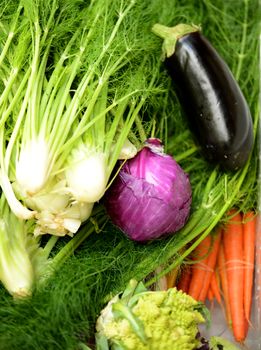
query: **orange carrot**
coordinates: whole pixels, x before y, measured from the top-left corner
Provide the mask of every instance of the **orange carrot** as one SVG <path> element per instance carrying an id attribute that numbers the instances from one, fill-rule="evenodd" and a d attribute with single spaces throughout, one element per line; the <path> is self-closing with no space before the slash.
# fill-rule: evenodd
<path id="1" fill-rule="evenodd" d="M 255 239 L 256 221 L 256 217 L 253 212 L 249 212 L 244 215 L 243 220 L 243 234 L 244 250 L 243 248 L 245 266 L 244 271 L 244 307 L 246 320 L 249 322 L 250 320 L 250 316 L 252 299 L 253 279 L 254 271 L 255 249 Z"/>
<path id="2" fill-rule="evenodd" d="M 191 272 L 191 267 L 188 265 L 182 269 L 181 275 L 177 284 L 177 288 L 178 290 L 182 290 L 183 292 L 188 293 L 192 273 Z"/>
<path id="3" fill-rule="evenodd" d="M 219 230 L 217 234 L 214 238 L 214 242 L 211 250 L 207 260 L 207 267 L 203 282 L 203 285 L 198 297 L 198 300 L 204 302 L 207 296 L 208 291 L 213 273 L 216 265 L 217 257 L 220 244 L 221 236 L 221 230 Z"/>
<path id="4" fill-rule="evenodd" d="M 202 288 L 203 283 L 206 271 L 208 267 L 207 266 L 208 254 L 210 250 L 211 244 L 211 238 L 209 234 L 203 241 L 201 241 L 194 251 L 194 259 L 199 261 L 195 263 L 192 267 L 192 274 L 189 288 L 188 293 L 191 296 L 195 299 L 198 300 L 199 295 Z"/>
<path id="5" fill-rule="evenodd" d="M 220 305 L 221 303 L 221 296 L 218 282 L 216 277 L 216 273 L 214 272 L 212 275 L 210 283 L 210 288 L 213 294 L 213 298 L 214 296 Z"/>
<path id="6" fill-rule="evenodd" d="M 230 218 L 225 230 L 223 238 L 225 255 L 227 272 L 227 278 L 229 282 L 228 287 L 229 302 L 231 311 L 232 324 L 232 328 L 235 340 L 239 342 L 244 341 L 246 335 L 245 332 L 245 318 L 243 302 L 244 304 L 244 295 L 243 291 L 244 283 L 244 268 L 242 259 L 243 257 L 243 230 L 241 214 L 237 213 L 234 210 L 229 213 L 234 216 Z"/>
<path id="7" fill-rule="evenodd" d="M 232 325 L 231 324 L 231 312 L 229 303 L 228 288 L 228 284 L 225 258 L 224 251 L 223 242 L 221 242 L 221 243 L 218 256 L 218 273 L 220 278 L 221 286 L 222 291 L 225 304 L 226 318 L 228 326 Z"/>
<path id="8" fill-rule="evenodd" d="M 256 268 L 256 284 L 257 288 L 256 289 L 257 311 L 260 316 L 261 312 L 261 248 L 260 250 L 261 244 L 261 213 L 259 212 L 257 216 L 256 223 L 256 246 L 260 248 L 256 251 L 256 264 L 255 262 Z"/>
<path id="9" fill-rule="evenodd" d="M 210 286 L 208 290 L 207 297 L 210 302 L 213 302 L 214 298 L 214 294 L 212 289 L 211 286 Z"/>

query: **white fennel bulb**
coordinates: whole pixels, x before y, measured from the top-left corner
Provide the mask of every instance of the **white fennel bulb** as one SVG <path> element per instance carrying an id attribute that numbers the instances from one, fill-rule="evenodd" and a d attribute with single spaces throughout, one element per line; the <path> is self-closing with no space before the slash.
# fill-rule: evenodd
<path id="1" fill-rule="evenodd" d="M 47 180 L 48 175 L 49 157 L 49 147 L 47 141 L 43 137 L 39 136 L 27 141 L 20 151 L 19 157 L 16 163 L 16 180 L 22 191 L 29 195 L 39 192 L 45 184 Z"/>
<path id="2" fill-rule="evenodd" d="M 0 233 L 1 237 L 0 244 L 0 280 L 12 296 L 17 297 L 23 297 L 31 295 L 32 287 L 33 287 L 34 273 L 33 268 L 27 248 L 26 241 L 26 233 L 23 225 L 23 221 L 18 219 L 11 214 L 0 221 Z"/>
<path id="3" fill-rule="evenodd" d="M 123 160 L 132 158 L 137 154 L 137 150 L 136 146 L 127 139 L 126 139 L 121 149 L 118 159 Z"/>
<path id="4" fill-rule="evenodd" d="M 81 202 L 85 202 L 92 203 L 98 201 L 104 194 L 107 182 L 106 162 L 106 158 L 104 153 L 90 150 L 91 151 L 87 152 L 83 149 L 78 149 L 73 152 L 70 160 L 70 164 L 65 172 L 68 188 L 72 195 L 75 200 Z"/>
<path id="5" fill-rule="evenodd" d="M 58 236 L 63 236 L 67 235 L 72 237 L 79 229 L 82 223 L 88 219 L 92 212 L 93 203 L 81 203 L 75 202 L 70 204 L 62 210 L 56 212 L 52 212 L 49 210 L 43 210 L 36 214 L 36 226 L 34 231 L 34 235 L 37 236 L 46 234 L 50 234 Z"/>
<path id="6" fill-rule="evenodd" d="M 65 215 L 72 218 L 78 219 L 82 222 L 86 221 L 90 216 L 91 215 L 94 203 L 80 202 L 74 202 L 65 210 L 64 215 Z"/>
<path id="7" fill-rule="evenodd" d="M 65 210 L 68 206 L 71 201 L 71 197 L 66 188 L 66 181 L 62 178 L 55 177 L 52 181 L 39 192 L 33 195 L 24 198 L 25 204 L 30 208 L 39 212 L 43 211 L 47 211 L 55 213 L 58 213 Z"/>

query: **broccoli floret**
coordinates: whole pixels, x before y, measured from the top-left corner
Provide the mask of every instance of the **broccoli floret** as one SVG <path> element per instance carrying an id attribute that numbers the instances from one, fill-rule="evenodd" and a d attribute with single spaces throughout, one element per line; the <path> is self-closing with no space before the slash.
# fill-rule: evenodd
<path id="1" fill-rule="evenodd" d="M 119 295 L 112 299 L 103 311 L 97 321 L 97 350 L 111 349 L 140 350 L 194 350 L 201 344 L 197 336 L 198 330 L 198 324 L 206 322 L 200 311 L 201 304 L 188 295 L 174 288 L 164 291 L 148 291 L 142 284 L 132 280 L 129 285 L 121 296 Z"/>

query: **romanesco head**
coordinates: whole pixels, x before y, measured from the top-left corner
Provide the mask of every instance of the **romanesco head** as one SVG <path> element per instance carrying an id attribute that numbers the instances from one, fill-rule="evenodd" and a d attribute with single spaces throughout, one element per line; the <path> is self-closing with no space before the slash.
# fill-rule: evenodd
<path id="1" fill-rule="evenodd" d="M 102 312 L 103 319 L 99 318 L 97 321 L 97 332 L 107 339 L 110 346 L 117 345 L 117 349 L 136 350 L 195 350 L 199 344 L 199 341 L 196 336 L 198 332 L 198 324 L 206 321 L 198 310 L 200 304 L 188 295 L 174 288 L 164 291 L 149 291 L 144 288 L 142 289 L 140 284 L 136 283 L 134 288 L 132 280 L 132 290 L 128 287 L 121 297 L 115 299 L 115 302 L 111 303 Z M 108 322 L 103 316 L 108 313 Z"/>

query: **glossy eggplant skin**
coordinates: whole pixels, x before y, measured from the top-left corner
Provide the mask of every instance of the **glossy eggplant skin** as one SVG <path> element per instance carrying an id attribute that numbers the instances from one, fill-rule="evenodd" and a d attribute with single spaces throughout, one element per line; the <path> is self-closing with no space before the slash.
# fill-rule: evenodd
<path id="1" fill-rule="evenodd" d="M 172 79 L 175 91 L 182 108 L 188 120 L 191 129 L 203 152 L 207 160 L 214 163 L 219 164 L 226 170 L 230 170 L 234 171 L 242 167 L 246 162 L 250 155 L 254 141 L 252 120 L 249 108 L 239 86 L 227 65 L 210 43 L 200 32 L 193 32 L 182 37 L 177 40 L 175 51 L 171 56 L 165 59 L 165 65 Z"/>

